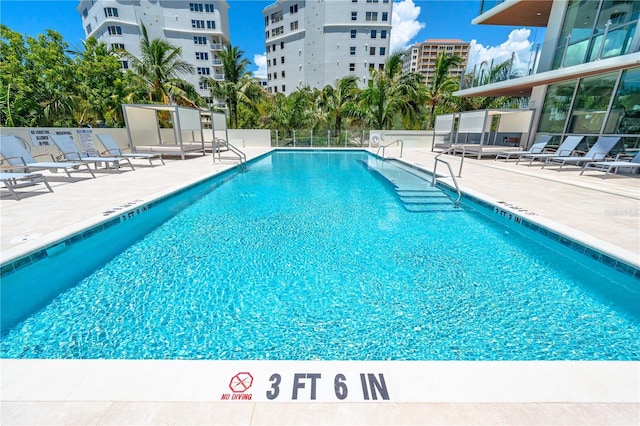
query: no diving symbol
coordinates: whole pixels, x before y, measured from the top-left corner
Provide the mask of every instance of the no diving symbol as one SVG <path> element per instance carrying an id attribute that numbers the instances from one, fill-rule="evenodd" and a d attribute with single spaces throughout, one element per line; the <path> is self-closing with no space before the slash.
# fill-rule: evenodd
<path id="1" fill-rule="evenodd" d="M 229 387 L 233 393 L 238 393 L 244 392 L 252 386 L 253 378 L 251 374 L 247 372 L 240 372 L 231 378 L 229 385 Z"/>

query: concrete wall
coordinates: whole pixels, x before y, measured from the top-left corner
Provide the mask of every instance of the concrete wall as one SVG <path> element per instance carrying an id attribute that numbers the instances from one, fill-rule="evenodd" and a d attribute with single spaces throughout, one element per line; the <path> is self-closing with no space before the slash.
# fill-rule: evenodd
<path id="1" fill-rule="evenodd" d="M 80 129 L 76 128 L 47 128 L 1 127 L 0 134 L 5 135 L 15 135 L 24 141 L 31 149 L 31 155 L 51 154 L 55 156 L 61 154 L 53 142 L 47 142 L 46 135 L 67 132 L 71 133 L 77 145 L 81 147 L 80 140 L 80 133 L 90 131 L 92 135 L 99 134 L 109 134 L 116 140 L 121 148 L 128 148 L 128 138 L 126 129 L 122 128 L 110 128 L 90 129 L 84 128 Z M 101 152 L 105 150 L 94 135 L 91 139 L 97 150 Z M 38 138 L 41 138 L 43 144 L 38 143 Z M 39 161 L 47 161 L 45 158 Z"/>
<path id="2" fill-rule="evenodd" d="M 402 140 L 405 149 L 414 148 L 431 148 L 433 137 L 433 131 L 429 130 L 370 130 L 370 135 L 379 135 L 382 139 L 379 145 L 386 145 L 391 143 L 398 139 Z"/>
<path id="3" fill-rule="evenodd" d="M 90 134 L 92 143 L 99 152 L 103 152 L 104 148 L 95 136 L 97 134 L 110 134 L 122 149 L 127 149 L 129 141 L 126 128 L 95 128 L 91 129 L 85 128 L 28 128 L 20 127 L 12 128 L 4 127 L 0 129 L 0 134 L 5 135 L 15 135 L 24 141 L 31 149 L 32 155 L 51 154 L 55 156 L 61 154 L 53 142 L 47 142 L 46 134 L 71 133 L 77 145 L 81 147 L 81 134 L 86 135 Z M 257 129 L 228 129 L 231 144 L 239 148 L 250 146 L 257 146 L 271 147 L 271 135 L 269 130 Z M 167 143 L 175 143 L 175 139 L 173 129 L 160 129 L 163 140 Z M 185 140 L 189 140 L 185 134 Z"/>

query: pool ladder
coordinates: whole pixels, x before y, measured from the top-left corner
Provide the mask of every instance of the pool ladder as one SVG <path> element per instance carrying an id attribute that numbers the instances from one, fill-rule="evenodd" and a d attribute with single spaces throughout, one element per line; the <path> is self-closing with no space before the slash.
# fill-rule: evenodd
<path id="1" fill-rule="evenodd" d="M 376 152 L 376 155 L 378 155 L 380 151 L 381 148 L 382 150 L 382 158 L 385 158 L 385 149 L 391 145 L 395 144 L 399 144 L 400 146 L 400 153 L 399 158 L 402 158 L 403 148 L 403 140 L 399 139 L 388 144 L 379 146 Z"/>
<path id="2" fill-rule="evenodd" d="M 215 138 L 213 143 L 213 147 L 214 151 L 213 156 L 215 162 L 215 153 L 218 152 L 218 160 L 222 160 L 223 158 L 227 158 L 238 159 L 240 163 L 239 166 L 239 170 L 244 173 L 247 169 L 246 162 L 246 155 L 240 150 L 231 144 L 227 141 L 219 138 Z M 223 147 L 226 148 L 225 151 L 231 151 L 236 157 L 222 157 L 221 152 Z"/>
<path id="3" fill-rule="evenodd" d="M 452 170 L 450 163 L 444 160 L 439 158 L 442 155 L 448 153 L 454 148 L 453 146 L 448 150 L 437 155 L 436 155 L 435 159 L 433 172 L 431 186 L 435 186 L 437 177 L 436 169 L 439 162 L 444 163 L 447 167 L 450 175 L 453 181 L 457 194 L 457 198 L 454 202 L 454 206 L 457 207 L 459 206 L 461 198 L 461 192 L 455 175 Z M 458 177 L 461 177 L 462 167 L 464 159 L 464 154 L 461 160 L 460 167 Z"/>

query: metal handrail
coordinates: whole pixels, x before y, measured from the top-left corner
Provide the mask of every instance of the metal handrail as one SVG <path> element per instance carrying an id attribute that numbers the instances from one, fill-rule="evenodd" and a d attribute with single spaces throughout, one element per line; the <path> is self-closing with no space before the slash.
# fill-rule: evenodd
<path id="1" fill-rule="evenodd" d="M 224 139 L 216 138 L 214 141 L 213 146 L 215 151 L 214 154 L 214 161 L 215 159 L 215 152 L 219 153 L 218 154 L 218 159 L 221 160 L 222 158 L 220 152 L 220 147 L 224 146 L 229 150 L 233 152 L 238 158 L 240 162 L 240 171 L 246 171 L 246 155 L 240 150 L 234 146 Z"/>
<path id="2" fill-rule="evenodd" d="M 386 147 L 387 147 L 394 144 L 400 144 L 400 156 L 398 157 L 402 158 L 403 148 L 403 140 L 399 139 L 392 142 L 391 143 L 384 145 L 379 145 L 377 152 L 376 150 L 376 154 L 377 156 L 379 152 L 382 147 L 382 158 L 385 158 L 385 151 Z"/>
<path id="3" fill-rule="evenodd" d="M 440 155 L 444 154 L 444 152 L 439 154 L 435 157 L 435 161 L 431 186 L 435 186 L 436 178 L 437 176 L 436 171 L 438 162 L 444 163 L 447 167 L 451 176 L 456 190 L 458 195 L 457 199 L 454 202 L 454 206 L 457 207 L 459 206 L 461 198 L 461 192 L 455 176 L 451 168 L 450 164 L 446 161 L 439 158 Z"/>

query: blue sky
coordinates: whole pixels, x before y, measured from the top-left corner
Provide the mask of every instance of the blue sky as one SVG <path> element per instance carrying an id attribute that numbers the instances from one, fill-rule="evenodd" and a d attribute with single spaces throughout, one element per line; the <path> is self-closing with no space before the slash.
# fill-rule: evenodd
<path id="1" fill-rule="evenodd" d="M 391 50 L 431 38 L 458 38 L 472 43 L 469 64 L 470 68 L 481 61 L 494 59 L 498 62 L 508 59 L 513 51 L 517 51 L 517 67 L 525 68 L 537 43 L 542 43 L 544 36 L 544 29 L 478 25 L 472 25 L 471 20 L 478 15 L 480 0 L 395 0 L 394 5 Z M 80 16 L 76 9 L 78 0 L 0 0 L 0 22 L 15 31 L 32 36 L 42 33 L 48 28 L 59 32 L 70 45 L 80 46 L 84 36 Z M 228 0 L 231 37 L 232 44 L 245 51 L 245 57 L 254 64 L 250 69 L 259 75 L 265 72 L 264 54 L 265 50 L 263 8 L 276 1 L 238 0 Z M 351 0 L 341 0 L 348 4 Z"/>

